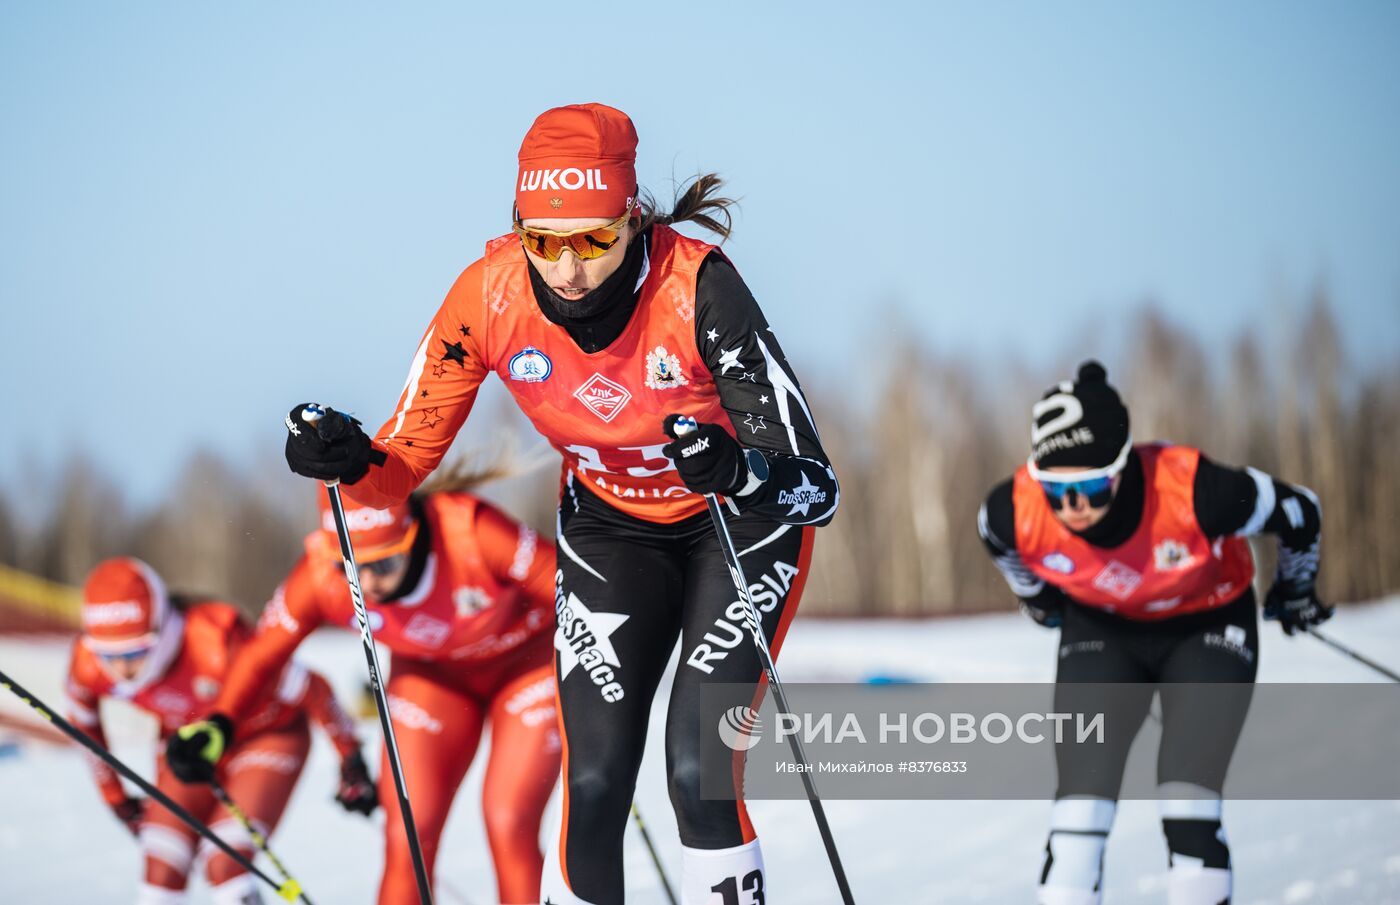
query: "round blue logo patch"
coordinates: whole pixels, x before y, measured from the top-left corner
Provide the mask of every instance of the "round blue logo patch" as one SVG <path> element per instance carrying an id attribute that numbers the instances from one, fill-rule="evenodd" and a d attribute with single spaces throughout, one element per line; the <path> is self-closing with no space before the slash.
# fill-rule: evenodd
<path id="1" fill-rule="evenodd" d="M 533 347 L 527 346 L 511 358 L 508 365 L 509 376 L 513 380 L 528 382 L 544 382 L 552 372 L 552 362 L 544 353 Z"/>

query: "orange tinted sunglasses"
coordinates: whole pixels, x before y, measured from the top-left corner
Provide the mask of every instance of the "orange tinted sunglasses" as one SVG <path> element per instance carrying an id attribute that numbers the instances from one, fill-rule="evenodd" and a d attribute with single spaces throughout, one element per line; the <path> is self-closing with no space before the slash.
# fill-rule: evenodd
<path id="1" fill-rule="evenodd" d="M 566 248 L 582 260 L 589 260 L 602 256 L 615 246 L 620 236 L 620 230 L 634 212 L 630 206 L 619 218 L 604 225 L 565 232 L 524 227 L 518 219 L 513 225 L 513 230 L 519 235 L 526 250 L 550 262 L 558 261 Z"/>

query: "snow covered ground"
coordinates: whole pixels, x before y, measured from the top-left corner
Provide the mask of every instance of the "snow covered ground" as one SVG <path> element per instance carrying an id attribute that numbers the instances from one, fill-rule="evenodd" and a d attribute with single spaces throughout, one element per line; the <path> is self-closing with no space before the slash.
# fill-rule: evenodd
<path id="1" fill-rule="evenodd" d="M 827 809 L 859 903 L 1023 903 L 1032 901 L 1049 804 L 1045 802 L 846 802 L 830 802 Z M 135 845 L 100 803 L 79 750 L 17 740 L 0 722 L 0 903 L 64 905 L 131 902 L 140 870 Z M 1307 905 L 1400 902 L 1400 802 L 1230 802 L 1225 813 L 1237 871 L 1236 905 Z M 932 681 L 1047 681 L 1052 679 L 1056 636 L 1014 614 L 916 622 L 795 622 L 781 660 L 784 681 L 855 681 L 884 677 Z M 372 903 L 381 859 L 377 824 L 344 813 L 331 802 L 336 765 L 328 745 L 320 738 L 273 846 L 318 903 Z M 772 905 L 835 902 L 836 894 L 806 802 L 757 802 L 750 807 L 765 845 Z M 1108 846 L 1106 903 L 1163 903 L 1166 855 L 1153 802 L 1125 802 Z M 453 811 L 438 868 L 439 901 L 447 905 L 495 903 L 491 867 L 478 814 L 481 770 L 473 769 Z M 1377 677 L 1311 638 L 1284 638 L 1274 625 L 1263 627 L 1260 681 L 1366 682 Z M 1400 597 L 1345 611 L 1327 627 L 1331 635 L 1393 666 L 1400 661 Z M 65 642 L 0 637 L 0 667 L 57 707 L 67 646 Z M 637 800 L 672 872 L 679 870 L 679 848 L 665 790 L 659 739 L 652 739 L 640 780 Z M 356 635 L 324 632 L 310 638 L 298 657 L 319 669 L 349 698 L 362 680 L 363 661 Z M 149 776 L 153 727 L 128 713 L 113 712 L 113 742 L 118 753 Z M 629 902 L 651 905 L 665 901 L 636 833 L 628 841 Z M 28 718 L 28 709 L 0 691 L 0 716 Z"/>

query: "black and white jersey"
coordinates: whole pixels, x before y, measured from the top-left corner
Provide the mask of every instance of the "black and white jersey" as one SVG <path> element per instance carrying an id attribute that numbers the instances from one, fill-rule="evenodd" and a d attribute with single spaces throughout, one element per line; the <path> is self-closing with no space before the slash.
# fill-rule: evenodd
<path id="1" fill-rule="evenodd" d="M 1203 533 L 1210 538 L 1241 537 L 1272 534 L 1279 538 L 1279 578 L 1297 591 L 1312 590 L 1319 567 L 1321 521 L 1319 501 L 1309 488 L 1286 483 L 1254 468 L 1235 468 L 1217 464 L 1201 455 L 1194 480 L 1193 501 L 1194 516 Z M 1063 593 L 1027 569 L 1017 550 L 1012 478 L 993 487 L 978 514 L 978 534 L 1014 593 L 1025 602 L 1042 607 L 1065 600 Z M 1142 464 L 1135 451 L 1128 459 L 1118 491 L 1105 518 L 1079 536 L 1091 544 L 1110 549 L 1125 543 L 1137 530 L 1142 518 L 1145 496 Z"/>

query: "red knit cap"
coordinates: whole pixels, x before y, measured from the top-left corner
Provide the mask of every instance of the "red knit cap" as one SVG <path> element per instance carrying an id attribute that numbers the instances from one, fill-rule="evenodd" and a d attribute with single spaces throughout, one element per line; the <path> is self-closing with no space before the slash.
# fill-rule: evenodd
<path id="1" fill-rule="evenodd" d="M 119 653 L 139 649 L 154 643 L 169 611 L 169 600 L 163 582 L 150 566 L 136 558 L 122 557 L 103 561 L 90 574 L 85 584 L 81 614 L 85 645 L 99 653 Z"/>
<path id="2" fill-rule="evenodd" d="M 386 509 L 375 509 L 357 505 L 342 497 L 346 523 L 349 530 L 356 563 L 360 565 L 406 552 L 410 549 L 417 534 L 418 523 L 406 502 Z M 334 518 L 326 493 L 320 493 L 321 527 L 325 541 L 322 548 L 337 559 L 341 556 Z"/>
<path id="3" fill-rule="evenodd" d="M 624 113 L 606 105 L 592 103 L 554 108 L 540 115 L 525 136 L 518 155 L 520 165 L 515 204 L 520 218 L 616 218 L 629 208 L 636 199 L 635 157 L 638 138 L 631 120 Z"/>

